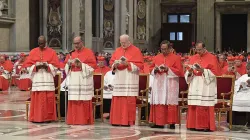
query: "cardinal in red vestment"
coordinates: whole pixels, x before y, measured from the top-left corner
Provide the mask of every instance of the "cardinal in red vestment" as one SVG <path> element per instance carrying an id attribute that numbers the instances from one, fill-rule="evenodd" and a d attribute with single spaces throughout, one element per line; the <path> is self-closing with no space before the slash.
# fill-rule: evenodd
<path id="1" fill-rule="evenodd" d="M 10 85 L 9 86 L 10 72 L 11 74 L 13 67 L 13 63 L 12 65 L 11 61 L 6 60 L 5 55 L 0 55 L 0 91 L 4 91 L 8 90 L 8 89 Z"/>
<path id="2" fill-rule="evenodd" d="M 105 66 L 105 57 L 99 56 L 98 58 L 97 56 L 98 63 L 98 67 L 99 68 L 95 69 L 95 73 L 100 73 L 104 75 L 109 71 L 110 71 L 110 68 L 107 66 Z"/>
<path id="3" fill-rule="evenodd" d="M 241 76 L 247 73 L 246 70 L 246 63 L 244 63 L 242 62 L 244 58 L 243 56 L 236 56 L 235 58 L 235 62 L 236 70 Z"/>
<path id="4" fill-rule="evenodd" d="M 59 62 L 55 51 L 47 46 L 46 45 L 46 39 L 44 36 L 40 36 L 38 40 L 39 47 L 32 49 L 27 59 L 24 63 L 22 67 L 24 70 L 26 67 L 26 71 L 28 71 L 31 76 L 32 82 L 30 112 L 29 117 L 29 121 L 34 122 L 48 122 L 57 120 L 56 111 L 55 92 L 54 77 L 56 73 L 56 70 L 59 66 Z"/>
<path id="5" fill-rule="evenodd" d="M 19 79 L 17 83 L 17 87 L 22 91 L 26 91 L 30 90 L 32 82 L 30 78 L 31 78 L 27 70 L 23 68 L 22 67 L 27 57 L 24 53 L 21 53 L 20 55 L 20 59 L 16 62 L 14 67 L 15 69 L 16 75 L 20 76 L 19 77 Z"/>
<path id="6" fill-rule="evenodd" d="M 216 129 L 215 124 L 214 110 L 214 106 L 217 102 L 217 89 L 216 76 L 222 75 L 221 73 L 216 56 L 208 52 L 205 48 L 205 44 L 202 42 L 196 42 L 196 50 L 197 54 L 191 57 L 189 64 L 193 66 L 188 67 L 188 69 L 185 74 L 185 79 L 189 85 L 188 100 L 188 104 L 187 123 L 186 125 L 188 129 L 195 130 L 213 131 Z"/>
<path id="7" fill-rule="evenodd" d="M 65 69 L 66 73 L 69 77 L 65 79 L 68 81 L 66 82 L 68 87 L 68 97 L 67 118 L 66 123 L 72 125 L 74 125 L 93 124 L 94 120 L 93 115 L 92 103 L 92 99 L 94 91 L 93 76 L 94 70 L 96 67 L 96 59 L 93 52 L 89 49 L 83 46 L 83 42 L 80 37 L 75 37 L 74 40 L 74 44 L 75 50 L 68 55 L 67 56 L 65 62 L 66 64 Z"/>
<path id="8" fill-rule="evenodd" d="M 156 124 L 152 127 L 155 128 L 164 128 L 165 123 L 166 124 L 170 124 L 170 129 L 175 129 L 175 124 L 179 123 L 178 110 L 179 85 L 179 77 L 184 75 L 183 74 L 183 68 L 181 62 L 181 57 L 171 53 L 171 49 L 170 42 L 166 40 L 164 40 L 161 44 L 161 51 L 162 53 L 154 57 L 153 64 L 151 65 L 152 73 L 154 77 L 151 94 L 150 101 L 151 105 L 150 110 L 150 122 Z"/>
<path id="9" fill-rule="evenodd" d="M 229 64 L 227 64 L 225 55 L 221 54 L 218 56 L 219 61 L 218 59 L 219 63 L 219 65 L 222 70 L 225 68 L 223 67 L 225 67 Z"/>
<path id="10" fill-rule="evenodd" d="M 120 36 L 120 41 L 121 47 L 117 48 L 113 54 L 111 59 L 110 62 L 111 67 L 112 65 L 113 74 L 115 74 L 113 79 L 114 87 L 112 95 L 113 95 L 112 99 L 110 117 L 110 123 L 113 125 L 119 125 L 128 126 L 133 125 L 135 124 L 136 112 L 136 96 L 138 96 L 139 84 L 139 71 L 143 69 L 143 57 L 141 53 L 140 49 L 131 44 L 130 40 L 128 35 L 124 35 Z"/>
<path id="11" fill-rule="evenodd" d="M 153 57 L 154 56 L 144 56 L 144 66 L 143 70 L 140 70 L 140 73 L 149 74 L 150 74 L 150 66 L 152 65 Z"/>

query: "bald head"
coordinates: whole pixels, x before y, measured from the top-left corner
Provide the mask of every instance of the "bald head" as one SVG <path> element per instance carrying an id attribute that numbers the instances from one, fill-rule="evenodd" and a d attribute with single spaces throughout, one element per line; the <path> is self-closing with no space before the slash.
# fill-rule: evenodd
<path id="1" fill-rule="evenodd" d="M 38 44 L 40 49 L 46 48 L 45 47 L 46 43 L 46 39 L 45 36 L 40 36 L 38 39 Z"/>
<path id="2" fill-rule="evenodd" d="M 121 45 L 124 49 L 130 46 L 131 44 L 129 36 L 126 34 L 124 34 L 120 36 L 120 43 Z"/>
<path id="3" fill-rule="evenodd" d="M 74 38 L 73 43 L 76 51 L 77 50 L 81 50 L 83 47 L 83 42 L 81 38 L 81 36 L 78 36 Z"/>

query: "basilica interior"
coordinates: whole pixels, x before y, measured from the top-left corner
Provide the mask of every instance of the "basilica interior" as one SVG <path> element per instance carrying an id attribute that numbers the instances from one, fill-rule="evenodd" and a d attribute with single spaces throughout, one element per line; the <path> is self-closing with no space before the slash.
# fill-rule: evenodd
<path id="1" fill-rule="evenodd" d="M 181 54 L 190 53 L 195 41 L 203 41 L 206 45 L 206 49 L 210 52 L 242 52 L 242 54 L 250 51 L 250 0 L 0 0 L 0 55 L 4 54 L 14 58 L 21 53 L 28 54 L 33 49 L 38 47 L 38 37 L 44 35 L 47 40 L 47 45 L 58 53 L 67 53 L 74 49 L 73 38 L 80 35 L 85 47 L 90 49 L 97 53 L 108 53 L 112 54 L 120 45 L 119 36 L 126 33 L 130 38 L 131 42 L 140 49 L 146 52 L 155 52 L 159 51 L 161 41 L 168 40 L 173 44 L 174 51 Z M 187 112 L 185 107 L 180 114 L 180 125 L 176 124 L 174 129 L 170 129 L 168 125 L 163 128 L 151 128 L 151 123 L 147 122 L 141 123 L 138 117 L 139 109 L 136 110 L 136 121 L 134 126 L 128 127 L 118 127 L 110 125 L 108 113 L 104 113 L 104 119 L 96 118 L 93 125 L 66 125 L 64 116 L 54 122 L 48 123 L 32 123 L 27 120 L 27 110 L 29 110 L 29 105 L 27 108 L 27 101 L 30 97 L 30 91 L 20 91 L 16 85 L 12 84 L 7 91 L 0 91 L 0 140 L 53 139 L 63 140 L 84 139 L 88 140 L 97 139 L 138 140 L 235 140 L 246 140 L 250 139 L 250 123 L 247 117 L 240 116 L 247 124 L 235 125 L 230 126 L 228 119 L 228 115 L 225 110 L 219 117 L 216 112 L 216 131 L 212 132 L 192 131 L 186 128 Z M 249 61 L 250 57 L 245 60 Z M 65 111 L 61 109 L 61 113 Z"/>

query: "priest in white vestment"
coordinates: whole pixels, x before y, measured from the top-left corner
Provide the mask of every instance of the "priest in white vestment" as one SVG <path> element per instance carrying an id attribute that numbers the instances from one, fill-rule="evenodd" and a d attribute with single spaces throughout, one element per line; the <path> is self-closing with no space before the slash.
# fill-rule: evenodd
<path id="1" fill-rule="evenodd" d="M 234 94 L 233 101 L 233 105 L 232 109 L 233 111 L 242 112 L 250 112 L 250 63 L 248 62 L 246 66 L 246 68 L 247 74 L 243 75 L 237 80 L 235 82 Z"/>
<path id="2" fill-rule="evenodd" d="M 104 83 L 103 98 L 104 109 L 103 110 L 104 113 L 110 113 L 110 109 L 111 105 L 112 96 L 114 85 L 113 80 L 115 75 L 112 74 L 112 71 L 109 71 L 105 74 L 104 79 Z M 109 116 L 106 118 L 109 119 Z"/>

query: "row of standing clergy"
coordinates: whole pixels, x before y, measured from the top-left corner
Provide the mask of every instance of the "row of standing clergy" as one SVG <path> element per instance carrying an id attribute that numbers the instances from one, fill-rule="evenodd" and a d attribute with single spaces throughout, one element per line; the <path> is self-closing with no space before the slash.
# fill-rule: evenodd
<path id="1" fill-rule="evenodd" d="M 122 35 L 120 38 L 121 47 L 117 48 L 113 54 L 110 62 L 114 76 L 114 86 L 112 96 L 112 101 L 110 115 L 110 124 L 115 125 L 129 126 L 135 124 L 136 106 L 136 96 L 138 96 L 139 80 L 139 71 L 143 69 L 143 56 L 138 48 L 131 44 L 127 35 Z M 190 58 L 190 65 L 199 64 L 200 67 L 194 69 L 191 67 L 185 74 L 186 80 L 190 84 L 188 100 L 188 105 L 187 128 L 215 130 L 214 111 L 214 105 L 216 102 L 216 81 L 215 77 L 220 73 L 217 60 L 215 56 L 206 51 L 204 43 L 198 42 L 196 45 L 197 54 Z M 168 40 L 161 43 L 161 53 L 155 57 L 151 66 L 154 79 L 152 86 L 150 120 L 154 124 L 161 127 L 167 124 L 173 125 L 178 123 L 178 96 L 179 92 L 178 87 L 178 77 L 183 75 L 183 70 L 180 57 L 172 53 Z M 93 73 L 96 66 L 96 60 L 93 52 L 89 49 L 84 47 L 81 38 L 77 36 L 74 40 L 75 51 L 69 54 L 66 58 L 65 69 L 68 76 L 68 93 L 67 124 L 93 124 L 92 104 L 93 88 Z M 28 58 L 23 66 L 32 76 L 32 87 L 31 102 L 29 120 L 33 122 L 43 122 L 56 120 L 55 91 L 53 77 L 56 72 L 56 68 L 60 67 L 57 56 L 54 50 L 46 46 L 46 38 L 42 36 L 38 39 L 39 47 L 32 50 Z"/>

